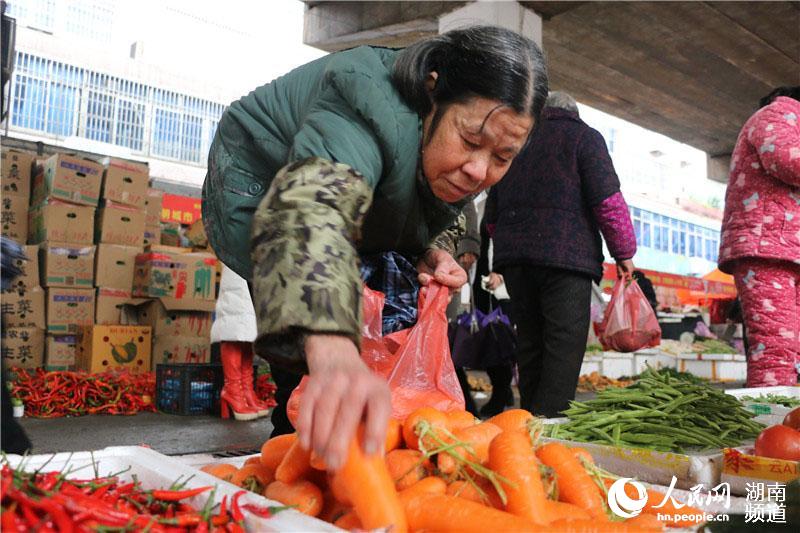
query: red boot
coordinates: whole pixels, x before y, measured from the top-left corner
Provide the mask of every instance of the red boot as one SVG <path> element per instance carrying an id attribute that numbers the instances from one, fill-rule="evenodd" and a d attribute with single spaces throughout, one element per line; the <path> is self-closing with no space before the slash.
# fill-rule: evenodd
<path id="1" fill-rule="evenodd" d="M 258 411 L 250 407 L 244 395 L 242 380 L 242 353 L 238 343 L 222 341 L 220 347 L 224 378 L 224 385 L 220 395 L 221 415 L 223 419 L 229 418 L 231 409 L 236 420 L 252 420 L 258 418 Z"/>
<path id="2" fill-rule="evenodd" d="M 257 411 L 259 416 L 266 416 L 269 412 L 270 407 L 264 402 L 258 399 L 255 393 L 254 388 L 253 351 L 252 344 L 248 343 L 239 343 L 242 353 L 242 384 L 244 395 L 249 406 L 253 409 Z"/>

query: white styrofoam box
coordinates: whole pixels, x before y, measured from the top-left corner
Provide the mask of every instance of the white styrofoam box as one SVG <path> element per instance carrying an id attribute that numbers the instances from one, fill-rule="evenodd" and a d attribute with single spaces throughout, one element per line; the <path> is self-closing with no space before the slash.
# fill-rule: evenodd
<path id="1" fill-rule="evenodd" d="M 717 379 L 724 382 L 729 381 L 745 381 L 747 378 L 747 364 L 743 361 L 715 361 Z"/>
<path id="2" fill-rule="evenodd" d="M 677 365 L 676 358 L 670 355 L 655 349 L 651 349 L 634 352 L 634 367 L 635 375 L 639 375 L 646 370 L 648 366 L 656 370 L 663 368 L 675 368 Z"/>
<path id="3" fill-rule="evenodd" d="M 699 377 L 714 381 L 738 381 L 746 379 L 746 362 L 743 357 L 737 354 L 681 354 L 677 356 L 677 370 L 683 372 L 689 372 Z"/>
<path id="4" fill-rule="evenodd" d="M 583 359 L 579 375 L 586 375 L 590 374 L 594 372 L 602 373 L 602 356 L 591 354 L 593 355 L 585 355 Z"/>
<path id="5" fill-rule="evenodd" d="M 107 447 L 95 452 L 61 453 L 53 455 L 37 455 L 25 457 L 10 455 L 8 459 L 12 467 L 17 468 L 21 463 L 28 472 L 44 467 L 44 472 L 57 470 L 62 471 L 68 467 L 79 468 L 71 476 L 84 479 L 94 475 L 93 462 L 99 475 L 106 476 L 121 472 L 119 478 L 130 482 L 134 474 L 145 488 L 167 488 L 179 478 L 186 481 L 186 488 L 216 486 L 214 497 L 216 503 L 220 503 L 224 496 L 232 497 L 240 488 L 189 466 L 174 458 L 163 455 L 151 449 L 137 446 Z M 335 526 L 293 510 L 277 512 L 272 518 L 264 519 L 244 510 L 247 531 L 279 532 L 342 531 Z M 283 505 L 248 491 L 239 501 L 243 504 L 250 503 L 261 506 L 278 506 Z M 200 510 L 207 502 L 210 491 L 185 501 Z"/>
<path id="6" fill-rule="evenodd" d="M 609 378 L 616 379 L 625 376 L 635 376 L 634 357 L 633 353 L 604 352 L 602 359 L 602 367 L 601 374 Z"/>
<path id="7" fill-rule="evenodd" d="M 743 397 L 748 396 L 756 398 L 770 394 L 790 397 L 800 399 L 800 387 L 796 386 L 774 386 L 772 387 L 746 388 L 725 390 L 725 392 L 739 399 Z M 790 407 L 786 407 L 782 405 L 756 401 L 744 401 L 744 406 L 759 415 L 775 415 L 781 417 L 781 422 L 783 416 L 795 408 Z"/>

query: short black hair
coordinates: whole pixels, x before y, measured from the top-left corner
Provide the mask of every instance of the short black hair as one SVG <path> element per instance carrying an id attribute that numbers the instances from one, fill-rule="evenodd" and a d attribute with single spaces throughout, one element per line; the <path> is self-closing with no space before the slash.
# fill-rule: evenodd
<path id="1" fill-rule="evenodd" d="M 768 105 L 774 101 L 778 96 L 785 96 L 800 101 L 800 86 L 782 86 L 776 88 L 767 95 L 759 100 L 759 109 Z"/>
<path id="2" fill-rule="evenodd" d="M 454 30 L 414 44 L 400 52 L 394 64 L 392 77 L 395 85 L 404 99 L 423 118 L 431 111 L 434 102 L 438 110 L 432 121 L 431 131 L 435 130 L 439 119 L 449 105 L 477 97 L 495 100 L 521 114 L 529 114 L 537 124 L 548 93 L 548 78 L 544 55 L 538 45 L 530 39 L 505 28 L 493 26 L 474 26 L 466 28 Z M 425 84 L 431 71 L 438 74 L 434 90 L 429 94 Z"/>

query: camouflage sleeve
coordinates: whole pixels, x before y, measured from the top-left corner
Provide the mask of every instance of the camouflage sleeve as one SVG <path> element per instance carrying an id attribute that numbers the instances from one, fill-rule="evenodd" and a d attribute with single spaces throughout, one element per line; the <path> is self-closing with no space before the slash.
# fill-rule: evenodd
<path id="1" fill-rule="evenodd" d="M 457 246 L 460 239 L 466 232 L 466 218 L 462 211 L 458 216 L 451 226 L 450 226 L 434 237 L 428 245 L 427 249 L 439 249 L 444 250 L 454 256 L 456 252 Z"/>
<path id="2" fill-rule="evenodd" d="M 349 166 L 319 158 L 310 158 L 288 165 L 279 171 L 254 215 L 252 232 L 253 292 L 258 330 L 255 346 L 257 353 L 270 361 L 294 371 L 307 371 L 303 346 L 307 334 L 313 332 L 345 334 L 360 346 L 361 298 L 361 282 L 355 245 L 359 239 L 361 225 L 372 200 L 372 190 L 362 176 Z"/>

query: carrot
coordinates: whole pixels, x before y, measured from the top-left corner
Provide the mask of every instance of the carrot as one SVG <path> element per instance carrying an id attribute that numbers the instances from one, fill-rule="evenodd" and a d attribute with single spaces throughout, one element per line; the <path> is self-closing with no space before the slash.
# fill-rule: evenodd
<path id="1" fill-rule="evenodd" d="M 499 427 L 487 422 L 467 427 L 454 431 L 453 434 L 457 441 L 468 443 L 471 446 L 468 448 L 460 446 L 454 448 L 453 453 L 461 456 L 466 460 L 482 464 L 488 459 L 489 446 L 492 440 L 502 431 Z M 446 452 L 438 454 L 437 465 L 441 471 L 448 474 L 455 472 L 458 461 L 455 457 Z"/>
<path id="2" fill-rule="evenodd" d="M 653 531 L 662 531 L 659 529 L 652 529 L 648 527 L 643 528 L 636 525 L 625 522 L 621 522 L 599 521 L 595 519 L 589 520 L 571 520 L 565 519 L 552 522 L 547 528 L 548 531 L 556 531 L 560 533 L 637 533 Z"/>
<path id="3" fill-rule="evenodd" d="M 329 492 L 323 492 L 323 506 L 319 516 L 320 519 L 330 523 L 334 523 L 340 518 L 348 512 L 351 511 L 351 507 L 336 500 L 332 493 L 328 491 Z"/>
<path id="4" fill-rule="evenodd" d="M 390 476 L 395 481 L 395 486 L 398 491 L 406 489 L 424 477 L 428 474 L 423 464 L 423 457 L 421 452 L 414 450 L 402 449 L 397 449 L 389 452 L 386 456 L 385 460 Z"/>
<path id="5" fill-rule="evenodd" d="M 427 422 L 440 437 L 444 439 L 444 433 L 440 430 L 447 430 L 449 423 L 448 417 L 440 411 L 429 407 L 422 407 L 409 414 L 403 424 L 402 433 L 407 448 L 412 449 L 419 450 L 420 446 L 419 437 L 417 433 L 421 422 Z M 427 449 L 435 448 L 439 446 L 434 439 L 426 439 L 423 443 Z"/>
<path id="6" fill-rule="evenodd" d="M 303 480 L 299 480 L 293 483 L 287 483 L 280 481 L 275 481 L 268 485 L 263 494 L 266 498 L 277 501 L 286 505 L 296 506 L 297 510 L 305 514 L 312 516 L 317 516 L 323 508 L 323 498 L 321 490 L 311 482 Z"/>
<path id="7" fill-rule="evenodd" d="M 350 444 L 348 457 L 344 465 L 334 476 L 352 501 L 354 510 L 364 529 L 369 530 L 391 526 L 393 532 L 402 533 L 407 532 L 407 521 L 399 500 L 395 486 L 384 461 L 380 454 L 365 455 L 362 449 L 360 431 Z"/>
<path id="8" fill-rule="evenodd" d="M 499 509 L 505 509 L 503 502 L 495 489 L 491 484 L 479 478 L 474 480 L 475 486 L 471 482 L 460 480 L 454 481 L 448 485 L 447 492 L 448 495 L 455 496 L 480 503 L 487 506 Z M 475 485 L 483 491 L 484 495 L 479 492 Z"/>
<path id="9" fill-rule="evenodd" d="M 410 487 L 400 492 L 399 497 L 403 508 L 405 509 L 410 500 L 420 495 L 431 494 L 437 494 L 444 495 L 446 492 L 448 487 L 444 480 L 438 477 L 430 476 L 419 481 Z"/>
<path id="10" fill-rule="evenodd" d="M 595 464 L 594 460 L 590 452 L 584 448 L 579 447 L 571 448 L 572 453 L 580 460 L 584 460 L 591 465 Z"/>
<path id="11" fill-rule="evenodd" d="M 327 467 L 323 459 L 316 454 L 316 452 L 312 451 L 309 458 L 309 466 L 315 470 L 326 471 Z"/>
<path id="12" fill-rule="evenodd" d="M 673 526 L 686 527 L 700 523 L 700 521 L 684 520 L 677 519 L 682 515 L 702 515 L 703 511 L 695 507 L 685 506 L 678 508 L 674 505 L 672 499 L 668 499 L 663 506 L 656 509 L 654 506 L 659 505 L 664 500 L 665 494 L 659 491 L 647 489 L 647 500 L 645 506 L 642 510 L 642 514 L 656 514 L 672 518 L 663 521 Z M 625 485 L 625 491 L 627 496 L 634 499 L 638 498 L 637 490 L 629 483 Z M 609 479 L 607 478 L 603 480 L 607 490 L 614 483 L 615 479 Z"/>
<path id="13" fill-rule="evenodd" d="M 213 476 L 226 481 L 230 481 L 232 477 L 238 470 L 235 466 L 225 463 L 218 463 L 207 465 L 201 468 L 201 471 L 208 473 Z"/>
<path id="14" fill-rule="evenodd" d="M 232 476 L 230 482 L 240 487 L 244 488 L 253 492 L 262 493 L 265 487 L 274 481 L 274 475 L 272 471 L 260 463 L 245 465 Z"/>
<path id="15" fill-rule="evenodd" d="M 559 520 L 590 520 L 591 518 L 586 511 L 575 505 L 564 502 L 549 500 L 548 499 L 545 506 L 548 511 L 550 517 Z"/>
<path id="16" fill-rule="evenodd" d="M 278 436 L 268 440 L 262 445 L 261 452 L 261 463 L 274 471 L 276 470 L 291 446 L 297 438 L 295 434 L 288 434 Z"/>
<path id="17" fill-rule="evenodd" d="M 624 524 L 637 528 L 655 531 L 662 531 L 664 528 L 664 524 L 653 514 L 643 513 L 635 517 L 624 521 Z"/>
<path id="18" fill-rule="evenodd" d="M 467 427 L 475 425 L 478 422 L 474 415 L 464 410 L 457 410 L 446 413 L 449 423 L 448 427 L 450 431 L 455 431 Z"/>
<path id="19" fill-rule="evenodd" d="M 514 431 L 518 430 L 527 432 L 528 424 L 534 417 L 529 411 L 522 409 L 511 409 L 503 412 L 490 418 L 487 422 L 491 423 L 499 427 L 504 431 Z"/>
<path id="20" fill-rule="evenodd" d="M 278 466 L 275 471 L 275 479 L 287 483 L 291 483 L 299 479 L 311 470 L 310 461 L 311 451 L 303 449 L 298 439 L 295 439 L 291 445 Z"/>
<path id="21" fill-rule="evenodd" d="M 260 455 L 254 455 L 246 460 L 244 464 L 245 466 L 251 464 L 261 464 L 261 459 Z"/>
<path id="22" fill-rule="evenodd" d="M 385 452 L 387 453 L 391 451 L 402 447 L 403 442 L 402 425 L 397 419 L 390 418 L 389 423 L 387 427 L 387 431 L 385 443 Z"/>
<path id="23" fill-rule="evenodd" d="M 335 526 L 341 529 L 350 531 L 355 530 L 359 530 L 363 529 L 361 523 L 356 514 L 354 510 L 350 510 L 334 522 Z"/>
<path id="24" fill-rule="evenodd" d="M 506 510 L 510 513 L 534 524 L 545 525 L 551 520 L 550 508 L 546 507 L 547 499 L 539 472 L 539 463 L 534 452 L 529 436 L 518 430 L 501 432 L 491 443 L 489 450 L 489 466 L 493 471 L 509 480 L 510 484 L 504 488 L 507 494 Z"/>
<path id="25" fill-rule="evenodd" d="M 536 525 L 521 517 L 468 500 L 450 495 L 425 494 L 417 496 L 410 500 L 406 508 L 409 525 L 412 531 L 422 530 L 431 531 L 450 531 L 484 533 L 488 531 L 502 531 L 525 532 L 542 531 Z"/>
<path id="26" fill-rule="evenodd" d="M 540 461 L 555 470 L 557 478 L 560 500 L 574 504 L 587 511 L 593 520 L 607 520 L 605 504 L 599 493 L 595 484 L 578 459 L 569 448 L 560 443 L 550 442 L 538 448 L 536 454 Z"/>

